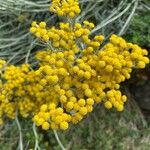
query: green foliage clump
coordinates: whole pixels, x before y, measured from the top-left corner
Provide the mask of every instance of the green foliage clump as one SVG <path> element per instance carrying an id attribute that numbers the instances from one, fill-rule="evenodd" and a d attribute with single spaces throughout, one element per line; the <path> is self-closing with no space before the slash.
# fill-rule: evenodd
<path id="1" fill-rule="evenodd" d="M 133 102 L 125 106 L 126 107 L 125 111 L 119 114 L 113 110 L 105 110 L 102 106 L 97 106 L 92 114 L 89 115 L 84 121 L 80 122 L 77 126 L 73 126 L 68 130 L 64 132 L 60 131 L 58 134 L 61 141 L 66 149 L 67 150 L 92 150 L 90 149 L 97 150 L 101 149 L 112 150 L 112 149 L 119 150 L 130 150 L 128 149 L 137 150 L 148 150 L 150 145 L 149 141 L 150 137 L 149 132 L 150 134 L 150 130 L 147 125 L 144 119 L 137 106 Z M 0 148 L 3 150 L 8 150 L 17 149 L 19 138 L 19 133 L 16 126 L 16 122 L 8 122 L 7 128 L 0 129 L 1 133 Z M 38 144 L 41 150 L 61 150 L 59 145 L 54 137 L 53 131 L 45 132 L 40 129 L 36 129 L 38 134 Z M 35 137 L 32 129 L 32 125 L 31 121 L 27 120 L 19 120 L 22 127 L 22 134 L 23 138 L 24 148 L 29 149 L 33 149 L 35 145 Z"/>
<path id="2" fill-rule="evenodd" d="M 148 48 L 150 48 L 150 26 L 149 28 L 150 22 L 150 11 L 145 11 L 147 12 L 143 12 L 134 17 L 134 19 L 133 19 L 131 24 L 130 27 L 127 32 L 124 36 L 125 39 L 134 43 L 138 44 L 143 47 Z"/>

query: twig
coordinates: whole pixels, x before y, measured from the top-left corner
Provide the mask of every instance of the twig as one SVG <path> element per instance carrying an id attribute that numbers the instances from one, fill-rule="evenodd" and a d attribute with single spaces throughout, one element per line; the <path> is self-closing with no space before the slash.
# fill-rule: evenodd
<path id="1" fill-rule="evenodd" d="M 130 22 L 133 16 L 138 5 L 138 1 L 139 0 L 135 1 L 134 6 L 131 13 L 130 14 L 127 20 L 124 25 L 120 31 L 118 35 L 122 35 L 124 32 L 126 28 Z"/>
<path id="2" fill-rule="evenodd" d="M 28 62 L 31 51 L 33 48 L 34 42 L 37 40 L 34 40 L 29 47 L 25 60 L 26 65 Z"/>
<path id="3" fill-rule="evenodd" d="M 37 133 L 35 124 L 33 122 L 33 130 L 35 138 L 35 143 L 34 150 L 40 150 L 38 138 L 38 134 Z"/>
<path id="4" fill-rule="evenodd" d="M 95 34 L 93 33 L 98 32 L 98 30 L 99 30 L 103 27 L 109 24 L 120 17 L 121 16 L 126 12 L 127 12 L 127 10 L 131 7 L 132 3 L 128 4 L 126 8 L 120 13 L 116 16 L 106 22 L 102 24 L 100 24 L 91 31 L 91 34 Z"/>
<path id="5" fill-rule="evenodd" d="M 56 131 L 57 130 L 53 130 L 55 137 L 58 143 L 62 150 L 66 150 L 62 144 L 60 140 Z"/>
<path id="6" fill-rule="evenodd" d="M 23 150 L 23 140 L 21 128 L 18 118 L 18 114 L 17 112 L 15 120 L 19 131 L 19 144 L 20 150 Z"/>

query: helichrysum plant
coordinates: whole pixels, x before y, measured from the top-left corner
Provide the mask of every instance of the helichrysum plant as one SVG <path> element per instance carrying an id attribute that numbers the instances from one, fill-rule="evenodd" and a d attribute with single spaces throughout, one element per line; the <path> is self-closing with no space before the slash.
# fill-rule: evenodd
<path id="1" fill-rule="evenodd" d="M 39 65 L 34 69 L 31 68 L 29 64 L 24 64 L 20 66 L 9 65 L 8 66 L 4 60 L 0 60 L 1 77 L 0 88 L 0 122 L 2 125 L 4 116 L 14 119 L 16 115 L 16 111 L 24 117 L 33 116 L 32 120 L 37 126 L 41 126 L 42 130 L 56 129 L 67 130 L 70 124 L 76 124 L 84 118 L 87 114 L 91 112 L 96 104 L 103 103 L 107 109 L 115 109 L 120 112 L 123 111 L 127 97 L 120 92 L 120 83 L 131 77 L 130 75 L 133 68 L 143 69 L 149 63 L 149 59 L 145 56 L 148 54 L 147 50 L 140 48 L 138 45 L 126 42 L 124 39 L 114 34 L 110 37 L 108 42 L 104 44 L 104 35 L 95 35 L 92 39 L 90 35 L 91 31 L 94 27 L 93 23 L 86 20 L 79 24 L 75 19 L 80 12 L 78 0 L 53 0 L 51 5 L 50 10 L 65 20 L 64 22 L 60 22 L 57 26 L 47 27 L 47 23 L 43 22 L 38 23 L 33 20 L 30 30 L 32 34 L 47 45 L 47 49 L 40 51 L 35 55 Z"/>

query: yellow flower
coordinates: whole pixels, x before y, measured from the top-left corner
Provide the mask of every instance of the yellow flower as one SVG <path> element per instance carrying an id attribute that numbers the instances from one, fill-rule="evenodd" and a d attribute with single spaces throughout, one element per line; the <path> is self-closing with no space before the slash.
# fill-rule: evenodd
<path id="1" fill-rule="evenodd" d="M 146 65 L 145 64 L 143 61 L 139 61 L 137 64 L 137 67 L 140 68 L 145 68 Z"/>
<path id="2" fill-rule="evenodd" d="M 81 115 L 86 115 L 87 113 L 87 108 L 85 107 L 80 107 L 79 112 Z"/>
<path id="3" fill-rule="evenodd" d="M 85 104 L 86 103 L 84 99 L 79 99 L 78 102 L 79 106 L 83 107 Z"/>
<path id="4" fill-rule="evenodd" d="M 44 104 L 40 107 L 40 111 L 45 112 L 47 110 L 47 106 L 48 105 Z"/>
<path id="5" fill-rule="evenodd" d="M 42 125 L 42 129 L 44 130 L 48 130 L 50 126 L 48 122 L 44 122 Z"/>
<path id="6" fill-rule="evenodd" d="M 93 105 L 94 104 L 94 100 L 92 98 L 88 98 L 87 101 L 88 106 L 89 105 Z"/>
<path id="7" fill-rule="evenodd" d="M 110 101 L 106 101 L 104 104 L 104 105 L 107 109 L 111 109 L 112 107 L 112 103 Z"/>
<path id="8" fill-rule="evenodd" d="M 70 103 L 69 101 L 66 105 L 66 108 L 70 110 L 73 109 L 74 105 L 74 103 L 70 101 Z"/>
<path id="9" fill-rule="evenodd" d="M 87 97 L 91 97 L 92 95 L 92 91 L 89 89 L 85 89 L 85 94 Z"/>
<path id="10" fill-rule="evenodd" d="M 64 130 L 68 129 L 69 126 L 67 122 L 64 121 L 60 123 L 60 129 Z"/>

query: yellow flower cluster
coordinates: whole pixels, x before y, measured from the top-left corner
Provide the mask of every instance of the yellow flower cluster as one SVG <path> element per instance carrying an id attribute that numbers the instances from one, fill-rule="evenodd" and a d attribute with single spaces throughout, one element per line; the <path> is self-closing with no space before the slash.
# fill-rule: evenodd
<path id="1" fill-rule="evenodd" d="M 33 118 L 35 124 L 45 130 L 52 129 L 59 129 L 66 130 L 69 126 L 70 123 L 75 124 L 82 120 L 87 113 L 92 112 L 94 105 L 102 102 L 107 109 L 115 108 L 118 111 L 123 111 L 127 97 L 120 92 L 120 83 L 129 78 L 133 68 L 143 68 L 149 63 L 149 59 L 145 56 L 149 53 L 144 49 L 140 48 L 138 45 L 126 42 L 124 39 L 116 35 L 112 35 L 107 43 L 102 47 L 104 36 L 102 35 L 97 35 L 92 38 L 90 36 L 91 30 L 95 27 L 93 23 L 86 21 L 82 23 L 60 23 L 57 28 L 55 27 L 47 28 L 45 22 L 41 22 L 38 24 L 33 22 L 29 31 L 38 38 L 49 45 L 50 48 L 40 51 L 36 54 L 36 58 L 39 64 L 36 69 L 30 69 L 30 64 L 24 64 L 20 66 L 6 65 L 6 61 L 0 60 L 1 77 L 0 88 L 0 123 L 4 123 L 2 118 L 6 116 L 13 119 L 16 115 L 16 111 L 24 117 L 26 117 L 30 114 Z M 69 14 L 72 12 L 74 7 L 78 6 L 78 1 L 69 0 L 55 1 L 52 2 L 52 7 L 59 15 L 58 10 L 62 10 L 64 16 Z M 75 16 L 78 12 L 74 12 Z"/>
<path id="2" fill-rule="evenodd" d="M 52 5 L 51 3 L 50 11 L 57 13 L 59 16 L 63 16 L 71 18 L 73 18 L 80 13 L 80 9 L 79 5 L 78 0 L 52 0 Z"/>
<path id="3" fill-rule="evenodd" d="M 99 51 L 98 48 L 104 39 L 103 35 L 95 36 L 93 40 L 88 38 L 91 42 L 85 44 L 83 49 L 80 49 L 78 43 L 76 42 L 77 38 L 80 39 L 80 44 L 86 43 L 85 42 L 82 37 L 87 35 L 85 35 L 78 37 L 75 34 L 76 30 L 74 30 L 74 38 L 70 45 L 68 43 L 70 50 L 62 46 L 57 52 L 49 49 L 44 50 L 37 53 L 36 57 L 39 62 L 39 68 L 30 71 L 30 66 L 27 64 L 23 64 L 22 66 L 18 67 L 12 65 L 8 66 L 5 66 L 5 70 L 1 73 L 0 108 L 0 123 L 4 115 L 5 115 L 13 119 L 17 110 L 23 117 L 27 117 L 31 113 L 33 116 L 33 120 L 37 126 L 41 126 L 43 130 L 52 129 L 60 129 L 64 130 L 68 128 L 69 123 L 77 124 L 86 115 L 93 110 L 94 104 L 102 102 L 107 109 L 115 108 L 119 111 L 123 111 L 125 103 L 127 99 L 125 95 L 122 95 L 119 90 L 120 86 L 120 83 L 130 78 L 130 73 L 132 72 L 132 68 L 141 68 L 145 67 L 145 64 L 149 63 L 149 59 L 144 55 L 147 55 L 147 51 L 134 44 L 128 43 L 123 39 L 115 35 L 112 35 L 109 42 Z M 1 60 L 1 66 L 6 62 Z M 58 41 L 63 40 L 64 37 L 61 37 Z"/>
<path id="4" fill-rule="evenodd" d="M 19 100 L 22 99 L 24 100 L 25 91 L 24 90 L 25 87 L 21 87 L 24 86 L 25 79 L 27 78 L 27 74 L 29 71 L 29 65 L 25 64 L 20 67 L 16 67 L 12 65 L 8 67 L 6 65 L 4 72 L 1 73 L 1 77 L 0 92 L 0 108 L 1 114 L 5 114 L 10 118 L 14 119 L 16 111 L 16 105 L 20 105 L 19 104 Z M 21 113 L 24 117 L 26 110 L 23 110 L 23 113 Z M 25 103 L 25 101 L 21 101 L 24 103 Z M 16 103 L 17 101 L 17 104 Z"/>
<path id="5" fill-rule="evenodd" d="M 48 130 L 49 128 L 53 129 L 57 129 L 59 128 L 63 130 L 66 130 L 68 127 L 69 126 L 68 123 L 69 122 L 71 121 L 71 115 L 68 114 L 64 112 L 64 109 L 60 107 L 56 107 L 56 104 L 54 103 L 50 103 L 49 105 L 43 104 L 40 108 L 40 112 L 34 116 L 33 120 L 33 122 L 34 120 L 38 127 L 39 126 L 41 125 L 44 130 Z"/>
<path id="6" fill-rule="evenodd" d="M 46 23 L 44 22 L 40 22 L 39 25 L 34 21 L 33 23 L 32 21 L 32 28 L 30 28 L 30 32 L 36 34 L 34 35 L 38 38 L 42 38 L 41 39 L 46 42 L 50 39 L 49 38 L 46 28 Z"/>

